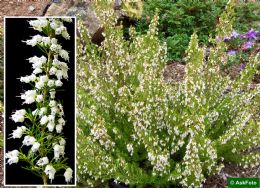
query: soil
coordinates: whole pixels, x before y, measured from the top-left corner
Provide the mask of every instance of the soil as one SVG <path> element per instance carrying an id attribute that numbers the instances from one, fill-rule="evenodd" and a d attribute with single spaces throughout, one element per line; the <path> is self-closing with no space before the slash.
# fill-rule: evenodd
<path id="1" fill-rule="evenodd" d="M 1 0 L 0 3 L 0 27 L 3 26 L 4 18 L 4 16 L 41 16 L 50 3 L 52 1 L 48 0 L 5 0 Z"/>

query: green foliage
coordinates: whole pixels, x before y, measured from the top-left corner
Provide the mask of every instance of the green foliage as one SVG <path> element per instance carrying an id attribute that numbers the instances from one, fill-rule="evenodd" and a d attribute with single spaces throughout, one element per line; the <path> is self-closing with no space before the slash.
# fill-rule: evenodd
<path id="1" fill-rule="evenodd" d="M 153 16 L 157 8 L 160 12 L 159 27 L 159 34 L 160 40 L 167 42 L 168 54 L 168 60 L 181 60 L 188 45 L 191 34 L 196 30 L 198 34 L 199 41 L 205 44 L 209 43 L 208 42 L 208 35 L 215 32 L 215 26 L 218 21 L 218 17 L 223 11 L 226 4 L 227 0 L 219 0 L 215 1 L 211 0 L 202 1 L 198 0 L 146 0 L 144 3 L 144 10 L 143 19 L 140 20 L 137 25 L 138 32 L 145 32 L 148 28 L 149 22 L 149 18 Z"/>
<path id="2" fill-rule="evenodd" d="M 260 26 L 259 22 L 260 18 L 260 4 L 255 2 L 249 2 L 245 3 L 244 1 L 237 3 L 235 10 L 236 15 L 236 19 L 234 23 L 234 28 L 239 31 L 242 32 L 244 32 L 250 29 L 251 28 L 253 28 L 259 31 L 260 30 Z"/>
<path id="3" fill-rule="evenodd" d="M 77 120 L 78 129 L 77 134 L 77 144 L 78 180 L 81 184 L 98 186 L 99 185 L 106 186 L 108 181 L 112 180 L 142 187 L 149 184 L 155 187 L 164 187 L 171 183 L 176 186 L 180 185 L 184 187 L 199 187 L 207 176 L 217 172 L 222 168 L 224 160 L 237 163 L 241 165 L 256 165 L 260 159 L 259 152 L 246 152 L 251 148 L 260 144 L 259 132 L 260 126 L 257 120 L 259 97 L 259 85 L 254 89 L 249 88 L 253 76 L 257 71 L 256 67 L 260 59 L 260 55 L 252 56 L 247 66 L 235 80 L 220 75 L 220 67 L 227 62 L 226 45 L 222 40 L 210 40 L 213 44 L 207 57 L 205 53 L 205 48 L 199 46 L 199 40 L 196 34 L 192 35 L 185 60 L 187 63 L 185 81 L 171 85 L 164 82 L 162 75 L 166 62 L 167 49 L 159 40 L 157 28 L 158 20 L 157 14 L 152 20 L 148 32 L 143 35 L 138 35 L 134 29 L 130 29 L 130 40 L 124 40 L 122 27 L 116 24 L 114 12 L 109 9 L 104 9 L 99 15 L 103 23 L 105 39 L 101 46 L 97 46 L 92 43 L 85 27 L 79 22 L 80 41 L 78 43 L 77 87 L 78 91 L 77 98 L 78 115 Z M 232 30 L 229 20 L 235 2 L 231 0 L 221 18 L 216 32 L 219 37 L 230 34 Z"/>

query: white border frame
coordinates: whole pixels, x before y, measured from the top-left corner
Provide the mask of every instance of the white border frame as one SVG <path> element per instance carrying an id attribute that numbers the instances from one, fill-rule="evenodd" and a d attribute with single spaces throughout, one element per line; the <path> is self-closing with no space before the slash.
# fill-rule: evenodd
<path id="1" fill-rule="evenodd" d="M 76 63 L 77 57 L 76 59 L 77 53 L 77 17 L 75 16 L 4 16 L 4 83 L 4 104 L 3 102 L 4 108 L 4 114 L 3 112 L 4 118 L 4 136 L 3 140 L 4 144 L 3 150 L 4 154 L 3 164 L 4 172 L 3 177 L 4 187 L 35 187 L 75 187 L 77 184 L 77 168 L 76 161 L 77 147 L 76 142 L 77 138 L 76 129 L 76 95 L 77 91 L 76 76 Z M 74 82 L 74 86 L 75 90 L 74 95 L 74 109 L 75 107 L 74 114 L 74 144 L 75 148 L 74 157 L 74 174 L 73 181 L 74 179 L 74 184 L 54 185 L 40 185 L 42 184 L 36 185 L 22 185 L 10 184 L 6 185 L 6 170 L 5 168 L 6 164 L 5 155 L 6 145 L 5 141 L 6 137 L 6 124 L 5 103 L 6 97 L 5 99 L 6 93 L 5 95 L 6 87 L 6 83 L 5 85 L 6 79 L 6 68 L 5 70 L 6 59 L 5 55 L 6 49 L 6 41 L 5 37 L 6 31 L 6 18 L 29 18 L 27 19 L 34 18 L 74 18 L 75 20 L 74 27 L 75 25 L 74 32 Z"/>

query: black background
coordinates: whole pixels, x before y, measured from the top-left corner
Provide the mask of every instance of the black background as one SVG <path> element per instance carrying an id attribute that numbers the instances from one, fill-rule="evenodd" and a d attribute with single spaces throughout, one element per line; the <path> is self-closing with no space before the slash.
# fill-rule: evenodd
<path id="1" fill-rule="evenodd" d="M 31 28 L 28 21 L 35 18 L 5 18 L 5 42 L 6 46 L 5 55 L 6 59 L 5 64 L 6 77 L 5 78 L 5 120 L 6 124 L 5 141 L 6 145 L 5 152 L 11 151 L 18 148 L 22 145 L 23 137 L 20 139 L 8 139 L 13 130 L 22 125 L 22 123 L 15 123 L 10 118 L 12 113 L 17 110 L 30 107 L 33 111 L 36 108 L 31 105 L 22 105 L 23 100 L 19 97 L 24 91 L 32 88 L 29 84 L 21 83 L 18 78 L 26 75 L 30 75 L 33 71 L 32 66 L 27 59 L 35 55 L 38 56 L 45 55 L 36 47 L 28 46 L 23 41 L 30 39 L 33 35 L 41 33 Z M 60 100 L 63 102 L 66 124 L 63 128 L 64 136 L 66 140 L 65 153 L 65 157 L 69 158 L 67 162 L 72 169 L 74 174 L 73 177 L 73 185 L 75 181 L 75 171 L 74 167 L 75 161 L 75 123 L 74 119 L 75 105 L 74 99 L 75 95 L 75 76 L 74 72 L 75 64 L 74 60 L 75 54 L 75 19 L 73 19 L 73 23 L 64 23 L 71 37 L 70 40 L 66 40 L 60 36 L 57 36 L 58 41 L 65 50 L 69 51 L 69 56 L 70 58 L 68 64 L 69 69 L 68 76 L 69 76 L 68 81 L 64 79 L 62 80 L 63 84 L 62 89 L 66 90 L 64 91 L 56 92 L 56 100 Z M 29 171 L 21 168 L 25 163 L 20 161 L 16 164 L 11 165 L 7 164 L 5 165 L 6 172 L 5 176 L 6 184 L 29 185 L 44 184 L 41 178 L 34 175 Z M 63 177 L 64 171 L 60 171 L 61 176 L 56 176 L 52 184 L 66 184 L 64 176 Z M 29 148 L 31 146 L 24 146 Z M 64 61 L 60 58 L 61 61 Z"/>

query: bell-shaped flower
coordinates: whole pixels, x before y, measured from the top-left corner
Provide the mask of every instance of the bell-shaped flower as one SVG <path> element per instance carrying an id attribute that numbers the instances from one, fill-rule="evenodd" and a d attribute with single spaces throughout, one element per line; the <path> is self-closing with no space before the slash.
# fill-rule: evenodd
<path id="1" fill-rule="evenodd" d="M 22 127 L 17 127 L 17 129 L 13 131 L 14 132 L 10 134 L 13 135 L 10 137 L 14 139 L 17 138 L 21 138 L 24 133 L 25 132 L 27 128 L 24 126 L 20 126 Z"/>
<path id="2" fill-rule="evenodd" d="M 13 121 L 17 123 L 18 122 L 23 122 L 25 118 L 26 110 L 22 109 L 21 110 L 17 110 L 11 117 Z"/>
<path id="3" fill-rule="evenodd" d="M 48 174 L 49 179 L 52 181 L 54 179 L 56 171 L 54 167 L 52 165 L 48 165 L 46 166 L 44 171 L 47 176 Z"/>
<path id="4" fill-rule="evenodd" d="M 23 145 L 28 146 L 33 145 L 35 142 L 36 141 L 34 137 L 30 136 L 25 136 L 23 141 Z"/>
<path id="5" fill-rule="evenodd" d="M 71 168 L 67 168 L 64 174 L 65 180 L 68 184 L 72 179 L 73 171 Z"/>
<path id="6" fill-rule="evenodd" d="M 49 162 L 49 161 L 48 157 L 43 157 L 39 159 L 36 164 L 39 166 L 43 166 L 48 164 Z"/>
<path id="7" fill-rule="evenodd" d="M 12 150 L 14 151 L 11 151 L 5 154 L 5 158 L 7 158 L 8 159 L 7 164 L 12 165 L 10 164 L 17 163 L 18 163 L 19 159 L 19 153 L 21 153 L 17 150 Z"/>

